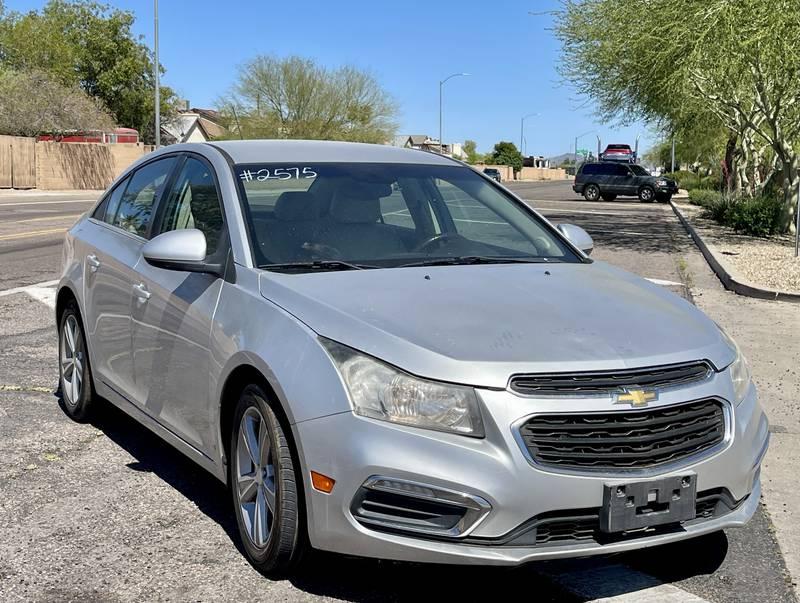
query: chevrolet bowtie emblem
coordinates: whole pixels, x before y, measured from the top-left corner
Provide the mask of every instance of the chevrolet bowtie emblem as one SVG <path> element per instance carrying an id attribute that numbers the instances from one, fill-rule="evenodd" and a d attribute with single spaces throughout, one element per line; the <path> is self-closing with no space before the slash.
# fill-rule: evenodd
<path id="1" fill-rule="evenodd" d="M 614 404 L 629 404 L 634 407 L 642 407 L 647 406 L 649 402 L 657 400 L 658 396 L 657 392 L 653 391 L 639 390 L 629 390 L 622 393 L 617 394 Z"/>

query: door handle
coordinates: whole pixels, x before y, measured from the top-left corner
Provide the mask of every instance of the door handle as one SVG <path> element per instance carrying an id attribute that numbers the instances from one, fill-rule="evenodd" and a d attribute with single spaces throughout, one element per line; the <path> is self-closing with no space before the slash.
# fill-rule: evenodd
<path id="1" fill-rule="evenodd" d="M 150 299 L 151 294 L 143 283 L 138 284 L 133 286 L 134 293 L 140 303 L 144 303 Z"/>
<path id="2" fill-rule="evenodd" d="M 98 268 L 101 266 L 101 262 L 99 260 L 96 255 L 92 254 L 87 256 L 86 260 L 91 272 L 97 272 Z"/>

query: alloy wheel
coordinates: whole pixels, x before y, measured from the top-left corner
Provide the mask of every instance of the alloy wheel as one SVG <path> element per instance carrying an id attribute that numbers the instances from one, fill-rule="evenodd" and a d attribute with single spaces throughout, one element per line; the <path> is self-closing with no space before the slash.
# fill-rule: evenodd
<path id="1" fill-rule="evenodd" d="M 61 336 L 61 351 L 60 355 L 62 386 L 62 391 L 65 402 L 73 408 L 79 403 L 83 390 L 84 364 L 85 360 L 82 336 L 80 326 L 75 316 L 71 314 L 65 319 Z"/>
<path id="2" fill-rule="evenodd" d="M 268 545 L 274 521 L 276 506 L 276 491 L 275 468 L 268 425 L 260 411 L 255 407 L 249 407 L 242 417 L 237 438 L 236 463 L 236 476 L 239 512 L 248 537 L 252 544 L 259 549 L 264 549 Z"/>

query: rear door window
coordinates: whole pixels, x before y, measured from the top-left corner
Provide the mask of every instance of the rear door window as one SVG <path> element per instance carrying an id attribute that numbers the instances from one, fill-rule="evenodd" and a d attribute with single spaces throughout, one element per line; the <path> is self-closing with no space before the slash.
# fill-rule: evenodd
<path id="1" fill-rule="evenodd" d="M 125 191 L 121 196 L 116 210 L 112 213 L 110 205 L 106 213 L 107 222 L 128 232 L 146 238 L 148 233 L 155 206 L 162 193 L 177 159 L 176 157 L 168 157 L 147 164 L 134 172 L 130 179 Z"/>

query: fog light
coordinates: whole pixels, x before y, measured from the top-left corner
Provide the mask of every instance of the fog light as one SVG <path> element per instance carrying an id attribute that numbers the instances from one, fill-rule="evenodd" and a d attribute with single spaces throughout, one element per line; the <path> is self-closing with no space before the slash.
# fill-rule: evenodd
<path id="1" fill-rule="evenodd" d="M 335 480 L 322 474 L 312 471 L 311 472 L 311 478 L 313 487 L 319 491 L 328 494 L 333 490 L 335 484 Z"/>

